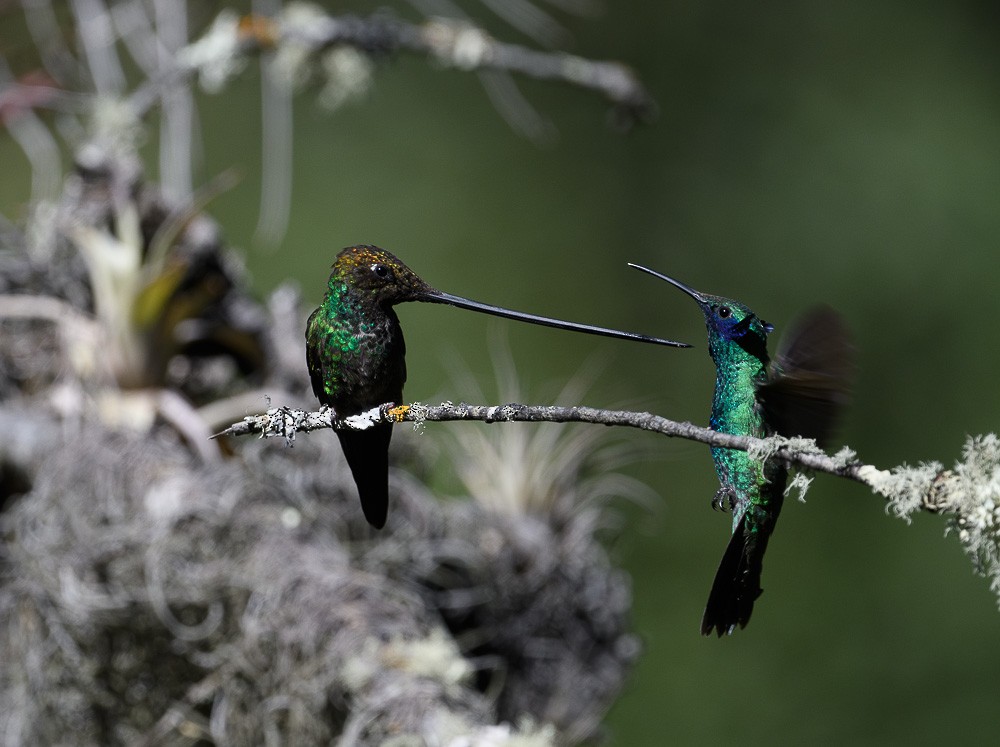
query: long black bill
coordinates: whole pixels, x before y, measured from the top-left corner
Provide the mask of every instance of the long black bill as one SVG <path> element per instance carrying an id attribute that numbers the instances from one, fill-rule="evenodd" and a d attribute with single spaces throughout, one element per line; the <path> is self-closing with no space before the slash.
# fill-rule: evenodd
<path id="1" fill-rule="evenodd" d="M 695 299 L 699 304 L 703 304 L 707 302 L 706 296 L 687 285 L 673 278 L 643 266 L 629 262 L 629 266 L 652 275 L 669 283 L 680 289 Z"/>
<path id="2" fill-rule="evenodd" d="M 446 304 L 483 313 L 524 322 L 561 329 L 609 337 L 682 348 L 690 348 L 690 344 L 645 335 L 544 317 L 481 303 L 472 300 L 435 290 L 423 294 L 416 299 L 425 302 Z"/>

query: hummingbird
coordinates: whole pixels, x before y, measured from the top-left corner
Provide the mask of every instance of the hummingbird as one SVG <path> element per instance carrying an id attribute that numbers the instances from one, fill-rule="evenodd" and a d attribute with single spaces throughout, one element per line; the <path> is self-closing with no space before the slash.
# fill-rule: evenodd
<path id="1" fill-rule="evenodd" d="M 431 287 L 393 254 L 376 246 L 360 245 L 344 248 L 335 259 L 322 303 L 309 317 L 306 328 L 306 358 L 313 391 L 321 403 L 331 407 L 340 420 L 386 403 L 401 404 L 406 373 L 404 336 L 393 305 L 411 301 L 438 303 L 545 326 L 674 347 L 691 347 L 686 343 L 522 313 L 449 294 Z M 392 423 L 380 423 L 364 430 L 342 429 L 336 431 L 356 485 L 365 517 L 373 527 L 382 528 L 386 522 L 388 506 L 388 448 L 392 433 Z"/>
<path id="2" fill-rule="evenodd" d="M 702 293 L 673 278 L 633 263 L 629 265 L 671 283 L 695 300 L 703 312 L 708 333 L 709 351 L 717 372 L 709 427 L 719 432 L 762 438 L 773 434 L 814 438 L 821 446 L 830 436 L 838 413 L 847 404 L 855 355 L 847 328 L 839 314 L 827 306 L 819 306 L 805 313 L 785 337 L 773 361 L 768 358 L 767 339 L 774 327 L 756 315 L 750 308 L 732 299 Z M 711 503 L 715 509 L 729 509 L 733 515 L 732 535 L 715 576 L 701 624 L 701 634 L 732 634 L 737 625 L 745 628 L 761 590 L 762 559 L 781 510 L 789 469 L 773 459 L 762 462 L 739 450 L 712 447 L 712 455 L 720 486 Z"/>

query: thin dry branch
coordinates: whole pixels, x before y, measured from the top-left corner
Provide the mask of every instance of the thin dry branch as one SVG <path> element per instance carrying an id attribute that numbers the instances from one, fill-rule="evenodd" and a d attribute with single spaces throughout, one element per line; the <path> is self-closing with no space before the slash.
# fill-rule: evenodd
<path id="1" fill-rule="evenodd" d="M 225 12 L 202 37 L 180 51 L 172 68 L 163 70 L 159 77 L 151 79 L 131 96 L 131 108 L 139 117 L 158 101 L 163 89 L 197 74 L 217 85 L 239 70 L 245 57 L 288 46 L 295 46 L 308 57 L 321 54 L 336 47 L 349 48 L 375 58 L 403 52 L 425 57 L 442 66 L 467 71 L 497 71 L 568 84 L 598 93 L 613 103 L 627 121 L 648 119 L 655 109 L 652 98 L 630 68 L 620 62 L 591 60 L 563 52 L 546 52 L 497 40 L 481 28 L 470 23 L 439 19 L 413 24 L 381 14 L 364 17 L 351 16 L 309 15 L 306 19 L 287 12 L 273 19 L 260 16 L 237 17 Z"/>
<path id="2" fill-rule="evenodd" d="M 846 449 L 831 457 L 819 449 L 813 440 L 775 436 L 764 439 L 722 433 L 687 422 L 680 422 L 647 412 L 602 409 L 582 406 L 545 406 L 511 403 L 499 405 L 476 405 L 446 402 L 435 406 L 416 404 L 398 407 L 384 405 L 342 420 L 327 406 L 313 412 L 286 407 L 270 408 L 266 413 L 247 417 L 216 435 L 240 436 L 255 433 L 263 438 L 280 436 L 291 442 L 297 433 L 323 429 L 365 429 L 378 422 L 440 422 L 466 420 L 488 423 L 511 422 L 545 422 L 566 423 L 575 422 L 630 427 L 720 447 L 754 452 L 764 458 L 781 459 L 790 465 L 854 480 L 884 494 L 879 480 L 884 480 L 885 471 L 856 459 L 854 453 Z M 942 506 L 929 495 L 922 510 L 934 512 L 942 510 Z"/>

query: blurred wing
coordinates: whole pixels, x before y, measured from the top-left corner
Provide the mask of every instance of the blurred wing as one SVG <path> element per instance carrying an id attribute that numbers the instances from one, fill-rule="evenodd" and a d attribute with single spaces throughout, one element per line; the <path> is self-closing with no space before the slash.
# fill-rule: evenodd
<path id="1" fill-rule="evenodd" d="M 849 402 L 855 367 L 855 350 L 848 330 L 841 316 L 828 306 L 819 306 L 799 317 L 791 330 L 782 340 L 782 346 L 772 363 L 768 383 L 759 387 L 758 398 L 771 431 L 786 436 L 801 436 L 815 439 L 822 447 L 831 435 L 838 415 Z"/>

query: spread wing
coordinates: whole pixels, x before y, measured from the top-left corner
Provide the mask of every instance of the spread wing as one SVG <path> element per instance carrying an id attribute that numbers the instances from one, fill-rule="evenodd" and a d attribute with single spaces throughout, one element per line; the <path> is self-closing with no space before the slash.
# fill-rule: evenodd
<path id="1" fill-rule="evenodd" d="M 843 318 L 829 306 L 818 306 L 800 316 L 783 339 L 781 349 L 773 360 L 768 383 L 758 387 L 758 398 L 771 431 L 786 436 L 801 436 L 815 439 L 822 447 L 832 434 L 838 415 L 849 402 L 855 367 L 855 349 Z"/>

